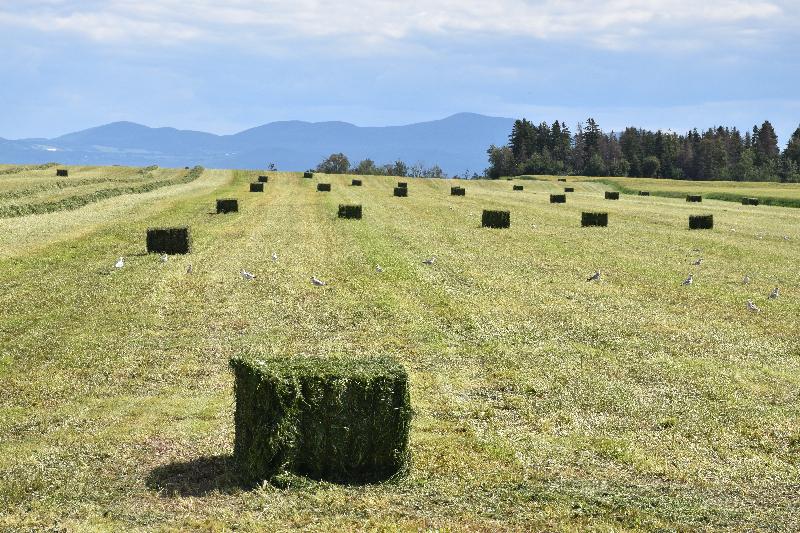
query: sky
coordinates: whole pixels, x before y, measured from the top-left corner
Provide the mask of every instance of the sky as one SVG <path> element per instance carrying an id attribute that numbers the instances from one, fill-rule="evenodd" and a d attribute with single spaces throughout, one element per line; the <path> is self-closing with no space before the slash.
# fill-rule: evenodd
<path id="1" fill-rule="evenodd" d="M 462 111 L 541 121 L 563 120 L 572 126 L 593 116 L 607 132 L 631 126 L 680 131 L 728 124 L 745 130 L 768 119 L 775 125 L 783 145 L 800 122 L 800 0 L 352 0 L 0 0 L 0 138 L 51 137 L 118 120 L 227 134 L 277 120 L 344 121 L 365 126 L 395 125 L 438 119 Z"/>

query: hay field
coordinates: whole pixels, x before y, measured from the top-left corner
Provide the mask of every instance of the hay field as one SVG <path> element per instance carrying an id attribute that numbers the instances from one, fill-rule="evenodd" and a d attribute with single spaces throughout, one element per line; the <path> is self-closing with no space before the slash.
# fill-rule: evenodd
<path id="1" fill-rule="evenodd" d="M 800 530 L 800 210 L 708 200 L 699 205 L 672 198 L 624 196 L 618 201 L 603 200 L 604 182 L 573 180 L 566 205 L 550 205 L 549 196 L 564 184 L 524 180 L 525 191 L 512 191 L 512 182 L 465 182 L 466 197 L 450 197 L 450 181 L 408 179 L 409 198 L 392 197 L 395 178 L 363 177 L 363 187 L 349 187 L 351 177 L 272 173 L 263 193 L 246 192 L 260 172 L 207 170 L 195 181 L 100 200 L 76 209 L 0 219 L 0 530 L 60 529 L 69 531 L 256 530 L 560 530 Z M 229 474 L 233 437 L 233 391 L 228 359 L 246 350 L 269 354 L 392 355 L 403 361 L 410 375 L 414 416 L 411 433 L 412 469 L 407 477 L 383 484 L 348 486 L 302 480 L 244 491 Z M 190 225 L 195 251 L 164 263 L 143 252 L 147 227 Z M 480 229 L 482 209 L 511 210 L 511 229 Z M 580 228 L 581 211 L 608 211 L 609 228 Z M 689 214 L 714 214 L 714 231 L 688 231 Z M 362 221 L 336 219 L 339 203 L 362 203 Z M 213 215 L 216 198 L 239 198 L 237 214 Z M 137 169 L 102 170 L 102 176 L 124 175 Z M 316 192 L 316 182 L 331 182 L 331 193 Z M 243 267 L 257 276 L 249 283 L 238 274 Z M 601 282 L 585 281 L 598 268 L 604 273 Z M 326 288 L 311 285 L 311 275 L 329 282 Z M 0 175 L 0 196 L 13 188 Z M 758 314 L 745 309 L 748 298 L 762 309 Z M 782 291 L 776 300 L 766 298 L 775 285 Z M 127 258 L 124 269 L 113 269 L 119 256 Z M 690 272 L 695 284 L 680 286 Z"/>

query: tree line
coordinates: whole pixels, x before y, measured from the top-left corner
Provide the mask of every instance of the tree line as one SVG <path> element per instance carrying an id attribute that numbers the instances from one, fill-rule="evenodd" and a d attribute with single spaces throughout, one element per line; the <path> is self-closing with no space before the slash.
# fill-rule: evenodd
<path id="1" fill-rule="evenodd" d="M 421 163 L 409 165 L 401 160 L 388 164 L 378 165 L 371 159 L 365 159 L 352 166 L 348 157 L 342 153 L 336 153 L 329 156 L 317 165 L 313 171 L 322 173 L 335 174 L 376 175 L 407 177 L 440 178 L 447 178 L 445 172 L 436 164 L 429 167 Z"/>
<path id="2" fill-rule="evenodd" d="M 496 179 L 502 176 L 535 175 L 572 175 L 650 177 L 696 180 L 770 181 L 800 182 L 800 127 L 794 132 L 785 149 L 781 152 L 775 131 L 769 120 L 743 133 L 736 128 L 718 127 L 701 132 L 696 129 L 684 134 L 629 127 L 620 133 L 604 133 L 594 119 L 589 118 L 585 125 L 579 123 L 574 134 L 564 122 L 535 124 L 525 119 L 515 121 L 507 145 L 498 147 L 492 144 L 487 151 L 490 166 L 484 171 L 487 178 Z"/>

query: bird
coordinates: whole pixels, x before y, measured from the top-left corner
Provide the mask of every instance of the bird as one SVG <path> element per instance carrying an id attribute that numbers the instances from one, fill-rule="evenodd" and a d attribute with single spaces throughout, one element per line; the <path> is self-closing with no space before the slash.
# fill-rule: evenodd
<path id="1" fill-rule="evenodd" d="M 423 264 L 430 265 L 434 264 L 436 260 L 436 257 L 434 256 L 431 257 L 422 261 Z"/>
<path id="2" fill-rule="evenodd" d="M 316 286 L 326 286 L 327 284 L 323 281 L 319 279 L 314 276 L 312 276 L 311 279 L 312 284 Z"/>
<path id="3" fill-rule="evenodd" d="M 689 286 L 693 284 L 693 275 L 690 274 L 683 282 L 682 285 L 685 286 Z"/>
<path id="4" fill-rule="evenodd" d="M 375 270 L 379 273 L 383 272 L 383 268 L 379 265 L 376 265 Z"/>
<path id="5" fill-rule="evenodd" d="M 751 301 L 753 300 L 747 300 L 746 304 L 747 308 L 749 311 L 758 313 L 761 310 Z"/>
<path id="6" fill-rule="evenodd" d="M 278 259 L 278 255 L 277 253 L 273 251 L 271 257 L 273 261 L 277 261 Z"/>
<path id="7" fill-rule="evenodd" d="M 240 273 L 242 277 L 246 280 L 253 280 L 257 277 L 255 275 L 243 269 L 242 269 Z"/>
<path id="8" fill-rule="evenodd" d="M 186 273 L 188 274 L 192 274 L 193 270 L 193 268 L 192 264 L 188 264 L 188 265 L 186 269 Z"/>
<path id="9" fill-rule="evenodd" d="M 602 271 L 598 270 L 585 281 L 589 282 L 594 281 L 599 281 L 601 278 L 601 272 Z"/>
<path id="10" fill-rule="evenodd" d="M 784 235 L 783 238 L 786 241 L 790 240 L 789 236 L 788 235 Z"/>
<path id="11" fill-rule="evenodd" d="M 742 281 L 743 284 L 749 284 L 751 280 L 750 276 L 749 275 L 745 275 Z"/>
<path id="12" fill-rule="evenodd" d="M 695 266 L 700 266 L 702 264 L 703 260 L 702 258 L 698 258 L 697 260 L 692 263 Z"/>
<path id="13" fill-rule="evenodd" d="M 162 263 L 166 263 L 168 260 L 168 255 L 166 254 L 162 254 L 160 258 L 160 260 Z"/>
<path id="14" fill-rule="evenodd" d="M 115 264 L 115 268 L 120 269 L 124 267 L 125 266 L 125 262 L 124 257 L 120 257 L 116 263 Z"/>
<path id="15" fill-rule="evenodd" d="M 777 287 L 775 287 L 771 292 L 769 295 L 769 299 L 777 299 L 779 296 L 779 288 Z"/>

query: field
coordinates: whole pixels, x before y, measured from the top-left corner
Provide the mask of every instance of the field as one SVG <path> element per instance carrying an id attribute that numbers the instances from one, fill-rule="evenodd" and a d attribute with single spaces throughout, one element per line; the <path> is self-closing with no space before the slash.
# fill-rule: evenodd
<path id="1" fill-rule="evenodd" d="M 563 205 L 550 205 L 548 195 L 564 184 L 520 179 L 526 190 L 513 192 L 511 182 L 465 182 L 466 197 L 450 197 L 450 181 L 409 179 L 409 198 L 392 197 L 393 178 L 364 176 L 364 187 L 349 187 L 351 176 L 317 176 L 272 172 L 263 194 L 246 191 L 259 172 L 208 170 L 189 182 L 185 170 L 152 170 L 148 179 L 137 169 L 70 169 L 70 179 L 181 181 L 147 191 L 122 194 L 45 213 L 0 219 L 0 530 L 320 530 L 752 530 L 797 531 L 800 522 L 800 210 L 708 200 L 692 205 L 678 198 L 623 196 L 616 202 L 602 199 L 608 183 L 570 179 L 576 190 Z M 229 357 L 251 351 L 267 354 L 394 355 L 410 372 L 414 415 L 411 437 L 413 464 L 407 477 L 372 485 L 342 485 L 301 479 L 246 491 L 232 478 L 233 396 Z M 189 225 L 193 233 L 194 253 L 162 263 L 143 249 L 148 226 Z M 55 174 L 48 169 L 0 175 L 0 204 L 53 204 L 65 189 L 36 189 L 21 177 Z M 480 229 L 482 209 L 510 209 L 511 229 Z M 581 211 L 609 211 L 608 228 L 580 228 Z M 688 215 L 709 213 L 716 217 L 713 231 L 688 231 Z M 363 203 L 362 221 L 336 219 L 339 203 Z M 238 214 L 213 215 L 215 198 L 240 198 Z M 780 186 L 756 184 L 765 195 L 799 198 Z M 86 196 L 111 184 L 99 182 L 75 186 Z M 332 193 L 315 192 L 319 181 L 333 183 Z M 600 282 L 585 281 L 598 268 L 604 274 Z M 241 279 L 241 268 L 257 275 L 253 282 Z M 328 282 L 326 288 L 311 285 L 311 275 Z M 766 298 L 775 285 L 782 290 L 778 299 Z M 745 301 L 752 300 L 762 312 L 748 312 Z M 30 189 L 35 202 L 12 191 Z M 680 285 L 691 272 L 694 285 Z M 121 255 L 126 267 L 113 268 Z"/>

